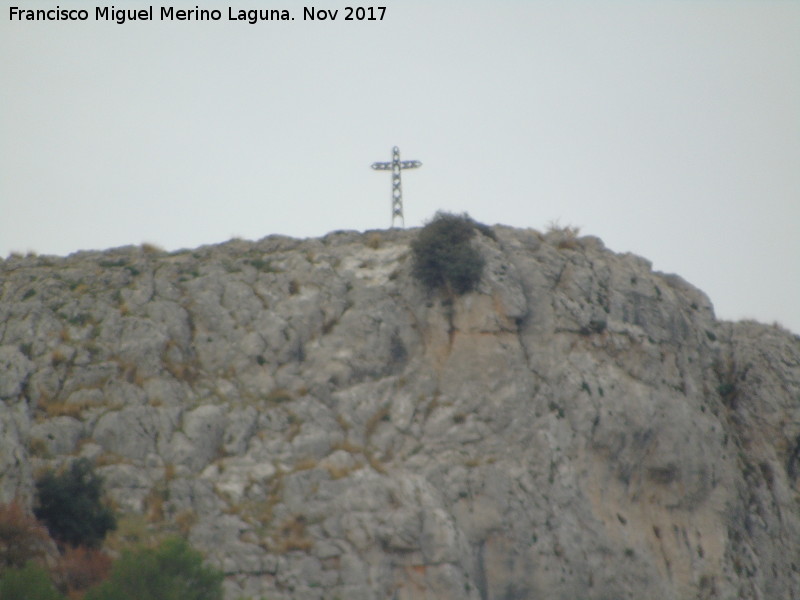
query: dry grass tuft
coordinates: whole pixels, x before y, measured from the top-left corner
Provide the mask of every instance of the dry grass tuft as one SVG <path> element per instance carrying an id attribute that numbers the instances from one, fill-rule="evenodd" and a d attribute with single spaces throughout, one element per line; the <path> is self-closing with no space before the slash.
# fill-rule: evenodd
<path id="1" fill-rule="evenodd" d="M 68 547 L 58 561 L 52 571 L 53 579 L 60 590 L 66 593 L 67 598 L 73 599 L 82 598 L 86 590 L 107 578 L 110 573 L 112 563 L 112 559 L 102 551 L 79 546 L 80 547 Z"/>
<path id="2" fill-rule="evenodd" d="M 383 475 L 388 475 L 388 469 L 386 465 L 382 462 L 378 458 L 374 453 L 368 451 L 364 455 L 372 468 L 377 472 Z"/>
<path id="3" fill-rule="evenodd" d="M 80 404 L 61 402 L 54 403 L 45 404 L 45 411 L 48 417 L 68 416 L 80 420 L 83 408 Z"/>
<path id="4" fill-rule="evenodd" d="M 319 462 L 311 458 L 307 458 L 299 461 L 294 465 L 293 472 L 298 472 L 310 470 L 316 468 Z"/>
<path id="5" fill-rule="evenodd" d="M 168 373 L 173 376 L 176 380 L 185 382 L 191 385 L 195 383 L 198 378 L 197 370 L 195 369 L 194 365 L 185 363 L 177 363 L 167 360 L 162 363 Z"/>
<path id="6" fill-rule="evenodd" d="M 333 480 L 336 480 L 344 478 L 350 475 L 350 474 L 363 468 L 365 466 L 359 462 L 351 466 L 341 466 L 329 464 L 325 464 L 325 468 Z"/>
<path id="7" fill-rule="evenodd" d="M 68 358 L 61 349 L 55 349 L 51 354 L 51 366 L 56 367 L 67 362 Z"/>
<path id="8" fill-rule="evenodd" d="M 130 462 L 127 458 L 123 457 L 111 452 L 105 452 L 95 458 L 95 466 L 99 467 L 120 464 L 126 464 Z"/>
<path id="9" fill-rule="evenodd" d="M 276 533 L 277 537 L 275 550 L 281 553 L 293 551 L 299 551 L 308 552 L 313 546 L 313 541 L 308 537 L 307 530 L 307 521 L 305 515 L 293 515 L 281 524 Z"/>
<path id="10" fill-rule="evenodd" d="M 562 227 L 557 221 L 553 221 L 548 226 L 547 233 L 548 237 L 552 237 L 557 248 L 562 249 L 576 249 L 580 246 L 578 238 L 580 231 L 580 227 L 567 225 Z"/>
<path id="11" fill-rule="evenodd" d="M 364 448 L 358 445 L 352 443 L 349 439 L 345 439 L 340 442 L 333 444 L 332 449 L 335 450 L 342 450 L 350 454 L 364 454 Z"/>
<path id="12" fill-rule="evenodd" d="M 272 403 L 276 403 L 276 404 L 288 402 L 294 399 L 291 391 L 285 388 L 276 388 L 271 391 L 266 397 L 266 401 Z"/>
<path id="13" fill-rule="evenodd" d="M 161 254 L 165 252 L 162 248 L 155 244 L 147 242 L 141 243 L 141 249 L 143 253 L 152 255 Z"/>
<path id="14" fill-rule="evenodd" d="M 191 508 L 178 513 L 174 518 L 174 522 L 183 536 L 187 536 L 192 528 L 197 522 L 198 518 L 195 512 Z"/>
<path id="15" fill-rule="evenodd" d="M 28 452 L 30 456 L 41 458 L 47 458 L 51 457 L 49 449 L 46 443 L 43 439 L 39 438 L 30 438 L 28 445 Z"/>
<path id="16" fill-rule="evenodd" d="M 116 359 L 116 361 L 119 366 L 122 377 L 129 383 L 142 387 L 146 379 L 138 372 L 138 365 L 132 362 L 121 360 L 123 359 Z"/>
<path id="17" fill-rule="evenodd" d="M 376 232 L 372 232 L 366 236 L 365 245 L 369 248 L 373 249 L 377 249 L 381 247 L 382 237 L 380 233 Z"/>
<path id="18" fill-rule="evenodd" d="M 84 412 L 85 411 L 98 405 L 89 399 L 78 402 L 56 402 L 52 401 L 46 402 L 41 402 L 39 405 L 40 409 L 50 418 L 61 416 L 66 416 L 81 420 Z"/>
<path id="19" fill-rule="evenodd" d="M 157 485 L 151 491 L 145 499 L 146 513 L 146 520 L 150 523 L 158 523 L 163 521 L 165 517 L 164 504 L 165 504 L 166 490 Z"/>

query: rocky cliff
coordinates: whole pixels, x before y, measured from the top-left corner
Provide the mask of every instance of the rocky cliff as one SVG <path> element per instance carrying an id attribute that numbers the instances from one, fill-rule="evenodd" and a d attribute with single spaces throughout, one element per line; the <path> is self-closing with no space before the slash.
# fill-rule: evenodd
<path id="1" fill-rule="evenodd" d="M 35 473 L 81 456 L 92 458 L 121 519 L 118 536 L 158 535 L 177 530 L 227 574 L 227 597 L 310 600 L 717 599 L 791 599 L 800 597 L 800 509 L 797 476 L 800 466 L 800 339 L 777 326 L 716 321 L 709 298 L 677 276 L 655 273 L 643 258 L 612 253 L 595 237 L 577 238 L 568 230 L 546 234 L 497 226 L 476 238 L 486 265 L 478 290 L 452 300 L 425 291 L 412 279 L 409 246 L 415 231 L 337 232 L 320 239 L 298 240 L 275 236 L 172 253 L 145 246 L 74 254 L 67 258 L 19 256 L 0 261 L 0 503 L 18 496 L 31 503 Z"/>

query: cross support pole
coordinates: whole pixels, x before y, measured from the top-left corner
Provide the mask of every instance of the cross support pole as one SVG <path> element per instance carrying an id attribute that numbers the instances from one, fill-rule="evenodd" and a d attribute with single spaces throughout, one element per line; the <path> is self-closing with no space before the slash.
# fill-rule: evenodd
<path id="1" fill-rule="evenodd" d="M 401 227 L 404 227 L 404 220 L 402 200 L 401 175 L 401 170 L 405 169 L 418 168 L 423 164 L 419 161 L 401 161 L 399 148 L 396 145 L 393 149 L 392 162 L 376 162 L 371 165 L 372 169 L 377 170 L 392 170 L 392 216 L 391 227 L 395 228 L 395 222 L 398 218 L 401 223 Z"/>

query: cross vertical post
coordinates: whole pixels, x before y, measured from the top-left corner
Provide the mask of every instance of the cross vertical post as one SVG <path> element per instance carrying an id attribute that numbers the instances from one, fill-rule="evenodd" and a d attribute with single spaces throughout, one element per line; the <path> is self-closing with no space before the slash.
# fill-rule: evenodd
<path id="1" fill-rule="evenodd" d="M 396 145 L 393 149 L 392 162 L 375 162 L 370 166 L 375 170 L 392 170 L 392 216 L 391 227 L 395 228 L 395 220 L 399 219 L 401 223 L 401 227 L 404 227 L 404 220 L 402 200 L 401 173 L 402 169 L 418 168 L 423 164 L 419 161 L 401 161 L 399 148 Z"/>

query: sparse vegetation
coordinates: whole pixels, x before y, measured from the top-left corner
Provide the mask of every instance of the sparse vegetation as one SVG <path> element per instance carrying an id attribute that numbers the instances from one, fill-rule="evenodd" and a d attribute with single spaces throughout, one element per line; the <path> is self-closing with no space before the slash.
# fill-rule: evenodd
<path id="1" fill-rule="evenodd" d="M 6 568 L 23 568 L 28 561 L 41 556 L 48 537 L 44 528 L 30 515 L 26 514 L 19 502 L 15 501 L 5 505 L 0 505 L 0 572 Z"/>
<path id="2" fill-rule="evenodd" d="M 57 367 L 67 362 L 67 356 L 59 349 L 55 349 L 51 354 L 51 363 L 53 367 Z"/>
<path id="3" fill-rule="evenodd" d="M 60 558 L 51 573 L 56 585 L 60 591 L 66 594 L 68 598 L 80 598 L 86 590 L 106 579 L 110 572 L 112 564 L 111 558 L 100 550 L 81 547 L 68 548 Z"/>
<path id="4" fill-rule="evenodd" d="M 127 258 L 120 258 L 115 260 L 105 259 L 99 261 L 99 266 L 105 268 L 109 268 L 122 267 L 126 266 L 129 262 Z"/>
<path id="5" fill-rule="evenodd" d="M 477 224 L 467 215 L 457 215 L 439 212 L 420 232 L 411 245 L 413 256 L 413 275 L 430 291 L 442 289 L 452 294 L 463 294 L 475 289 L 480 281 L 485 261 L 478 250 L 470 243 L 476 232 Z"/>
<path id="6" fill-rule="evenodd" d="M 293 398 L 292 392 L 284 388 L 276 388 L 271 391 L 266 397 L 266 401 L 270 403 L 278 404 L 288 402 L 292 400 Z"/>
<path id="7" fill-rule="evenodd" d="M 282 523 L 278 530 L 279 540 L 277 551 L 283 553 L 294 551 L 309 551 L 313 545 L 313 541 L 309 538 L 306 530 L 307 526 L 306 516 L 297 514 L 292 516 Z"/>
<path id="8" fill-rule="evenodd" d="M 719 382 L 716 388 L 717 393 L 728 406 L 735 407 L 738 399 L 739 390 L 737 384 L 740 377 L 739 370 L 733 357 L 729 355 L 725 360 L 717 359 L 714 363 L 714 370 Z"/>
<path id="9" fill-rule="evenodd" d="M 150 492 L 145 499 L 146 515 L 147 522 L 152 523 L 158 523 L 163 521 L 165 517 L 164 505 L 168 498 L 167 488 L 164 482 L 160 482 L 151 488 Z"/>
<path id="10" fill-rule="evenodd" d="M 582 327 L 579 331 L 580 335 L 587 336 L 594 334 L 602 334 L 606 330 L 607 324 L 606 320 L 594 319 L 589 322 L 589 324 Z"/>
<path id="11" fill-rule="evenodd" d="M 548 226 L 547 232 L 548 236 L 552 236 L 554 240 L 556 247 L 560 249 L 577 249 L 579 245 L 578 238 L 580 231 L 580 227 L 576 226 L 562 226 L 556 221 L 552 221 Z"/>
<path id="12" fill-rule="evenodd" d="M 110 549 L 118 555 L 123 549 L 134 547 L 155 547 L 157 543 L 163 540 L 163 532 L 158 528 L 147 521 L 145 515 L 135 514 L 125 514 L 119 519 L 118 526 L 107 538 L 104 546 Z"/>
<path id="13" fill-rule="evenodd" d="M 346 466 L 342 466 L 330 464 L 325 464 L 324 467 L 327 471 L 332 479 L 335 480 L 341 479 L 348 476 L 352 473 L 365 467 L 361 462 L 355 462 L 354 464 Z"/>
<path id="14" fill-rule="evenodd" d="M 28 445 L 28 451 L 30 456 L 40 458 L 46 458 L 50 457 L 50 452 L 46 442 L 40 438 L 30 438 Z"/>
<path id="15" fill-rule="evenodd" d="M 194 510 L 188 509 L 178 513 L 174 518 L 174 523 L 178 528 L 182 535 L 186 536 L 197 522 L 198 518 Z"/>
<path id="16" fill-rule="evenodd" d="M 251 259 L 246 259 L 244 262 L 255 268 L 256 270 L 267 273 L 276 273 L 281 271 L 273 267 L 270 260 L 265 260 L 259 257 Z"/>
<path id="17" fill-rule="evenodd" d="M 85 400 L 80 402 L 54 402 L 52 401 L 43 403 L 42 407 L 47 417 L 51 418 L 61 416 L 67 416 L 80 420 L 83 412 L 95 405 L 90 400 Z"/>
<path id="18" fill-rule="evenodd" d="M 163 254 L 165 251 L 160 247 L 153 243 L 145 242 L 141 244 L 141 250 L 146 254 L 154 255 Z"/>

